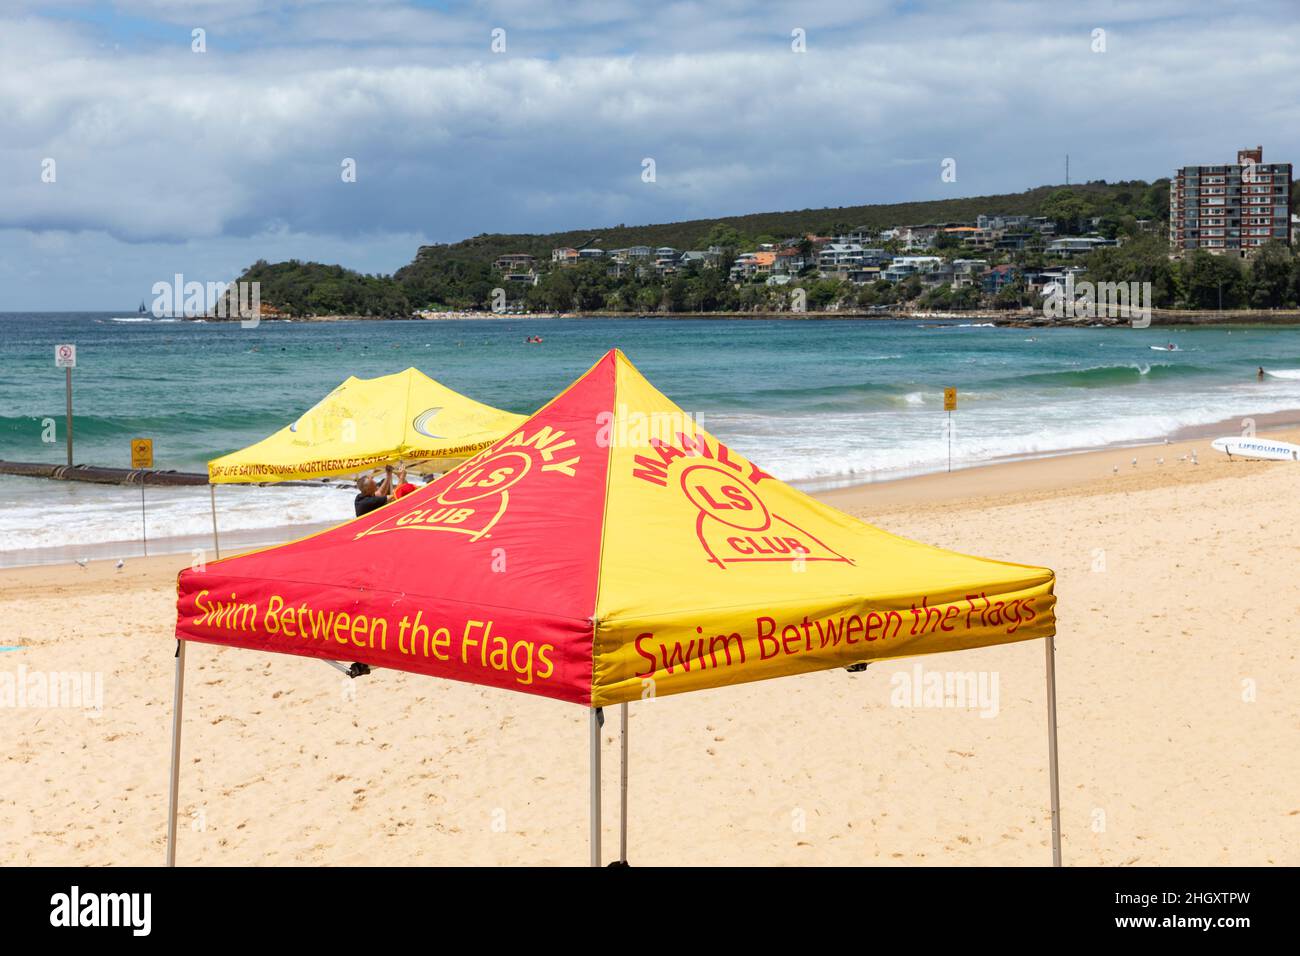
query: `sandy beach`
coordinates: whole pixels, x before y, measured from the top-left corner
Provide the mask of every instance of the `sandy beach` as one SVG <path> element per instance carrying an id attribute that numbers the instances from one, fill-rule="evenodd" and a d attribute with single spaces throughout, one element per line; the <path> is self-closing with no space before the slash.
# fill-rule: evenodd
<path id="1" fill-rule="evenodd" d="M 1064 858 L 1066 865 L 1300 865 L 1300 706 L 1293 617 L 1300 604 L 1300 465 L 1227 459 L 1199 440 L 1042 459 L 826 492 L 820 497 L 890 531 L 953 550 L 1049 567 L 1058 573 L 1057 661 Z M 1043 645 L 1040 641 L 877 664 L 856 675 L 837 670 L 645 702 L 631 706 L 630 860 L 635 864 L 1046 865 L 1050 860 Z M 393 671 L 350 681 L 319 661 L 202 645 L 189 647 L 178 860 L 185 865 L 383 864 L 580 865 L 587 862 L 586 712 L 572 705 Z M 5 786 L 0 794 L 0 865 L 149 865 L 163 862 L 173 669 L 174 577 L 189 555 L 157 558 L 0 570 L 0 647 L 0 674 L 101 674 L 102 714 L 84 707 L 0 706 Z M 899 706 L 899 689 L 919 665 L 926 671 L 975 671 L 996 682 L 996 696 L 974 707 Z M 617 856 L 617 714 L 605 725 L 605 859 Z M 1270 436 L 1300 440 L 1294 429 Z"/>

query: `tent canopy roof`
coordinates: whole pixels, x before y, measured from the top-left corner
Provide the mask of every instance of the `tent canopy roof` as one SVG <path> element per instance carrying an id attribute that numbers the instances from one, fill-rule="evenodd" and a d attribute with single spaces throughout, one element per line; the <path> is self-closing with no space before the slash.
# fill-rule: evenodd
<path id="1" fill-rule="evenodd" d="M 477 454 L 524 421 L 525 417 L 481 404 L 437 382 L 413 367 L 401 372 L 369 379 L 349 377 L 297 420 L 259 442 L 208 462 L 209 480 L 213 483 L 243 483 L 277 481 L 344 475 L 399 462 L 462 460 Z"/>
<path id="2" fill-rule="evenodd" d="M 890 658 L 1027 640 L 1055 633 L 1052 571 L 957 554 L 888 534 L 791 488 L 699 427 L 615 350 L 496 444 L 424 488 L 361 518 L 300 541 L 216 562 L 179 575 L 178 638 L 371 664 L 522 691 L 593 706 Z"/>

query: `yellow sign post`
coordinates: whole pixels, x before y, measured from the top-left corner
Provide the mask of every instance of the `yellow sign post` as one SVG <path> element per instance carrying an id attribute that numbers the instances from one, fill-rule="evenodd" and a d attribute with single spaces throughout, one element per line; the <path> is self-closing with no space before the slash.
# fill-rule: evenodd
<path id="1" fill-rule="evenodd" d="M 957 389 L 954 387 L 944 387 L 944 409 L 948 416 L 947 428 L 948 434 L 948 472 L 951 473 L 952 449 L 952 434 L 953 430 L 952 417 L 952 413 L 957 407 Z"/>
<path id="2" fill-rule="evenodd" d="M 136 438 L 131 441 L 131 467 L 136 469 L 153 467 L 153 440 L 148 438 Z"/>
<path id="3" fill-rule="evenodd" d="M 154 463 L 153 448 L 153 440 L 149 438 L 136 438 L 131 440 L 131 468 L 136 469 L 151 469 Z M 139 476 L 141 491 L 142 537 L 144 555 L 147 556 L 147 524 L 145 498 L 145 483 L 146 475 L 142 470 Z"/>

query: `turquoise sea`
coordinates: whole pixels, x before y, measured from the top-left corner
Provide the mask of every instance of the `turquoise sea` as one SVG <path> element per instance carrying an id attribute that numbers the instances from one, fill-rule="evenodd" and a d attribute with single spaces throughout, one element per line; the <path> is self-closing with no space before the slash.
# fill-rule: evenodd
<path id="1" fill-rule="evenodd" d="M 131 437 L 153 437 L 157 467 L 202 472 L 206 460 L 257 440 L 296 418 L 348 375 L 375 376 L 413 366 L 480 401 L 522 413 L 532 412 L 613 347 L 620 347 L 653 383 L 713 433 L 775 474 L 808 487 L 883 479 L 947 468 L 948 446 L 941 389 L 955 385 L 960 395 L 953 439 L 954 466 L 1162 438 L 1193 426 L 1300 407 L 1300 328 L 1008 329 L 961 321 L 536 319 L 307 323 L 262 322 L 258 327 L 137 318 L 129 312 L 0 314 L 0 459 L 62 462 L 65 374 L 54 366 L 55 343 L 76 343 L 75 432 L 77 462 L 127 467 Z M 0 552 L 138 538 L 139 491 L 0 477 Z M 341 489 L 223 489 L 223 527 L 253 530 L 350 516 L 350 495 Z M 203 534 L 210 526 L 206 489 L 158 490 L 149 517 L 152 538 Z M 542 335 L 542 345 L 524 344 L 529 335 Z M 1153 351 L 1172 342 L 1179 351 Z"/>

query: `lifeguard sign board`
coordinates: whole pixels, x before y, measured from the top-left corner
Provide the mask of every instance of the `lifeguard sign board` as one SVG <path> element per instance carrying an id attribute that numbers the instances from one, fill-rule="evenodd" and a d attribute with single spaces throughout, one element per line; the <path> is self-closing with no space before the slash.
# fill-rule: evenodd
<path id="1" fill-rule="evenodd" d="M 75 344 L 67 343 L 65 344 L 57 344 L 54 349 L 55 355 L 55 363 L 57 368 L 76 368 L 76 348 Z"/>

